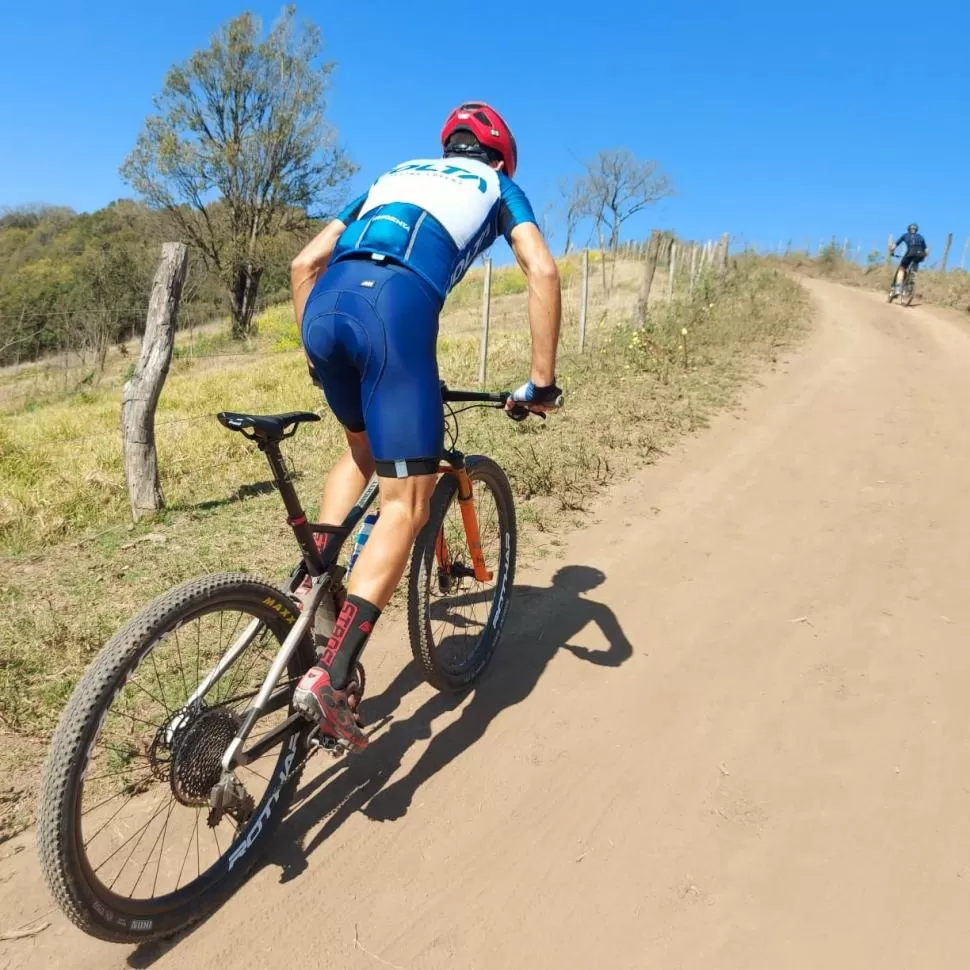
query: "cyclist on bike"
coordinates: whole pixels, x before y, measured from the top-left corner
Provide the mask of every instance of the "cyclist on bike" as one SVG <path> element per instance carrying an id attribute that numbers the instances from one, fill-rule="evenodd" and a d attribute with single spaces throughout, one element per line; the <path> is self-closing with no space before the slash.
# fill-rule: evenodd
<path id="1" fill-rule="evenodd" d="M 912 223 L 907 227 L 907 231 L 893 245 L 891 255 L 895 255 L 896 248 L 901 244 L 906 244 L 906 251 L 901 260 L 896 274 L 895 285 L 895 291 L 898 295 L 901 290 L 906 271 L 910 266 L 915 273 L 920 263 L 927 257 L 927 245 L 925 239 L 919 232 L 919 228 L 916 223 Z"/>
<path id="2" fill-rule="evenodd" d="M 504 235 L 528 280 L 528 311 L 532 347 L 530 379 L 513 394 L 513 399 L 539 411 L 554 406 L 561 393 L 554 374 L 561 315 L 559 272 L 524 193 L 512 180 L 518 163 L 514 135 L 498 112 L 485 103 L 468 102 L 451 112 L 441 132 L 442 158 L 409 160 L 385 173 L 308 244 L 292 263 L 291 278 L 296 318 L 311 369 L 346 434 L 348 449 L 326 479 L 321 499 L 320 521 L 339 522 L 349 513 L 375 469 L 379 478 L 381 514 L 351 573 L 347 598 L 317 663 L 301 680 L 293 697 L 296 707 L 319 721 L 321 728 L 360 749 L 367 744 L 356 716 L 353 670 L 376 622 L 402 576 L 412 544 L 427 518 L 443 445 L 444 423 L 436 354 L 438 317 L 446 296 L 499 234 Z"/>

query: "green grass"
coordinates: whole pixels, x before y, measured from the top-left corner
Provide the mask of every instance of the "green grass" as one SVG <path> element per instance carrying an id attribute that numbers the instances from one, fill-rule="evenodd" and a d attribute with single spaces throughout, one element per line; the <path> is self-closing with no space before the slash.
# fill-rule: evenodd
<path id="1" fill-rule="evenodd" d="M 59 712 L 83 670 L 113 631 L 151 598 L 175 584 L 205 572 L 242 569 L 282 579 L 293 562 L 295 548 L 261 454 L 241 437 L 223 430 L 212 416 L 221 409 L 265 411 L 323 408 L 319 393 L 308 381 L 303 355 L 289 350 L 296 336 L 291 314 L 280 307 L 259 320 L 258 356 L 175 360 L 157 414 L 159 455 L 168 509 L 159 517 L 130 526 L 118 430 L 121 372 L 93 387 L 4 418 L 0 427 L 0 730 L 12 742 L 0 746 L 0 766 L 30 780 Z M 703 426 L 714 412 L 731 405 L 752 368 L 796 337 L 808 316 L 804 293 L 786 274 L 742 259 L 721 286 L 704 279 L 692 298 L 653 308 L 644 328 L 637 331 L 615 313 L 590 328 L 586 354 L 577 355 L 573 325 L 564 330 L 559 371 L 568 406 L 545 421 L 508 422 L 499 413 L 477 410 L 461 415 L 461 448 L 491 455 L 506 469 L 514 488 L 523 538 L 520 548 L 534 555 L 555 555 L 557 537 L 594 508 L 598 492 L 611 481 L 656 458 L 679 435 Z M 324 421 L 304 427 L 285 451 L 296 472 L 297 485 L 312 513 L 319 484 L 344 445 L 339 425 L 324 411 Z M 490 344 L 489 386 L 508 387 L 520 384 L 528 368 L 527 328 L 497 329 Z M 452 332 L 446 319 L 438 349 L 442 376 L 453 386 L 475 386 L 478 356 L 477 337 Z"/>

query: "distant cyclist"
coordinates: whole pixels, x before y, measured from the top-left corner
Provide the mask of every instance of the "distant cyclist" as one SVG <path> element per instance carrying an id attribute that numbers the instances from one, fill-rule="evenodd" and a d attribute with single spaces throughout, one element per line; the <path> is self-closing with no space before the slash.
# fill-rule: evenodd
<path id="1" fill-rule="evenodd" d="M 320 521 L 341 522 L 374 472 L 379 478 L 381 515 L 351 574 L 346 601 L 315 666 L 301 679 L 294 696 L 295 707 L 317 720 L 321 729 L 359 748 L 367 744 L 357 719 L 352 676 L 356 661 L 402 575 L 416 535 L 426 521 L 443 446 L 444 420 L 436 357 L 439 312 L 448 293 L 499 234 L 505 237 L 527 278 L 532 351 L 530 378 L 512 397 L 535 411 L 557 406 L 561 396 L 554 371 L 562 308 L 558 268 L 537 226 L 531 205 L 513 179 L 517 163 L 517 145 L 505 120 L 486 103 L 463 103 L 446 120 L 440 139 L 444 157 L 413 159 L 388 171 L 326 227 L 293 261 L 291 273 L 295 311 L 307 357 L 335 416 L 343 424 L 349 449 L 327 477 L 321 502 Z"/>
<path id="2" fill-rule="evenodd" d="M 907 232 L 897 239 L 892 250 L 892 255 L 901 244 L 905 244 L 906 251 L 902 258 L 896 274 L 895 291 L 898 295 L 901 289 L 906 270 L 911 267 L 915 273 L 920 263 L 927 257 L 927 245 L 925 239 L 919 232 L 919 226 L 915 223 L 911 223 L 907 228 Z"/>

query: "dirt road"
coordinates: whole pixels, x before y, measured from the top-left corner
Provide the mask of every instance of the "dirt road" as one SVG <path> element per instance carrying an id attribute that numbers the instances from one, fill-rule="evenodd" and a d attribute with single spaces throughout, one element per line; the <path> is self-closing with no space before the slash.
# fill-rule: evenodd
<path id="1" fill-rule="evenodd" d="M 87 940 L 50 909 L 27 838 L 0 846 L 0 933 L 40 916 L 52 925 L 33 938 L 0 944 L 1 968 L 220 968 L 574 968 L 896 968 L 952 968 L 970 966 L 970 595 L 970 327 L 929 310 L 889 307 L 875 294 L 809 282 L 819 306 L 819 326 L 806 346 L 750 396 L 745 412 L 723 418 L 682 450 L 612 493 L 595 528 L 572 536 L 561 560 L 523 571 L 497 669 L 459 708 L 399 673 L 408 654 L 400 633 L 388 630 L 369 656 L 371 718 L 393 712 L 393 721 L 365 755 L 340 765 L 318 761 L 270 859 L 244 889 L 213 918 L 174 945 L 133 951 Z"/>

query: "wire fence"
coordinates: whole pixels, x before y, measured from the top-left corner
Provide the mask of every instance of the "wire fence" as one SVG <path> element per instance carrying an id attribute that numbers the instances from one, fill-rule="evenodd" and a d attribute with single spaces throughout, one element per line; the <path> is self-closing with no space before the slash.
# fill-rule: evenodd
<path id="1" fill-rule="evenodd" d="M 649 240 L 622 244 L 612 256 L 609 268 L 603 254 L 585 250 L 573 256 L 569 274 L 563 285 L 563 333 L 560 346 L 560 358 L 577 364 L 596 342 L 598 332 L 611 321 L 628 319 L 634 312 L 644 272 L 640 267 L 651 261 L 666 264 L 666 271 L 648 279 L 653 282 L 651 299 L 672 300 L 678 281 L 683 289 L 692 290 L 697 275 L 720 258 L 718 247 L 723 245 L 726 260 L 726 240 L 700 244 L 667 238 L 666 248 L 651 249 L 656 232 Z M 83 355 L 63 355 L 0 370 L 0 413 L 11 417 L 30 408 L 60 400 L 85 388 L 103 386 L 102 380 L 126 380 L 126 370 L 135 367 L 135 354 L 126 349 L 116 349 L 110 358 L 110 372 L 105 372 L 105 357 L 98 362 Z M 492 262 L 486 259 L 481 274 L 466 281 L 458 307 L 443 316 L 439 338 L 478 340 L 478 383 L 487 383 L 491 340 L 495 333 L 509 333 L 526 323 L 521 301 L 509 303 L 507 298 L 521 295 L 521 288 L 509 288 L 507 275 L 494 287 Z M 187 326 L 182 316 L 176 339 L 172 364 L 227 360 L 259 362 L 304 354 L 301 347 L 223 349 L 211 346 L 212 340 L 225 341 L 226 334 L 198 333 L 199 322 Z M 117 428 L 56 439 L 63 442 L 81 442 L 119 434 Z M 158 429 L 186 423 L 212 415 L 203 413 L 155 422 Z M 114 314 L 147 313 L 147 307 L 127 307 L 110 310 Z M 210 314 L 203 325 L 209 332 L 222 321 L 213 321 Z M 296 334 L 285 327 L 279 337 L 291 341 Z"/>

